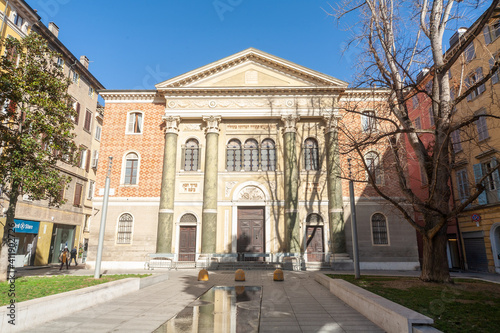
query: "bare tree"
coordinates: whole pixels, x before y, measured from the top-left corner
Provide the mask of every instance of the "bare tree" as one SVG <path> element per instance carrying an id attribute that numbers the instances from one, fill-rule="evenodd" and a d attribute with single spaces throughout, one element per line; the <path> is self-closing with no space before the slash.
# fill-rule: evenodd
<path id="1" fill-rule="evenodd" d="M 473 115 L 456 123 L 453 119 L 453 107 L 480 85 L 489 80 L 499 66 L 498 60 L 484 78 L 467 88 L 454 101 L 450 97 L 450 86 L 448 72 L 472 41 L 482 32 L 483 28 L 494 15 L 499 1 L 494 0 L 484 13 L 460 39 L 453 48 L 445 52 L 443 45 L 443 36 L 448 24 L 459 17 L 453 15 L 453 6 L 460 1 L 440 0 L 395 1 L 391 0 L 351 0 L 336 6 L 332 14 L 339 20 L 355 10 L 361 18 L 353 29 L 355 33 L 349 47 L 362 47 L 359 76 L 359 85 L 378 88 L 379 96 L 384 92 L 387 110 L 370 116 L 380 124 L 378 130 L 363 134 L 355 133 L 347 126 L 340 128 L 347 148 L 343 151 L 347 154 L 357 154 L 363 168 L 368 175 L 368 180 L 380 196 L 393 204 L 423 237 L 423 261 L 421 279 L 425 281 L 450 282 L 450 278 L 447 264 L 446 249 L 447 237 L 446 232 L 448 220 L 460 212 L 477 198 L 484 188 L 481 182 L 476 185 L 469 198 L 455 208 L 450 203 L 451 194 L 450 183 L 451 168 L 450 135 L 454 130 L 470 125 L 482 115 Z M 391 152 L 391 162 L 398 175 L 397 181 L 402 195 L 396 198 L 378 185 L 373 172 L 373 163 L 367 162 L 363 157 L 369 147 L 375 144 L 385 144 Z M 434 116 L 434 129 L 420 130 L 410 119 L 408 101 L 414 94 L 428 94 Z M 410 186 L 407 165 L 409 156 L 415 159 L 427 177 L 426 198 L 419 197 Z M 432 89 L 427 91 L 417 82 L 416 75 L 422 67 L 430 67 L 429 75 L 432 81 Z M 409 210 L 409 206 L 423 215 L 424 224 L 420 225 Z M 345 107 L 347 113 L 361 113 L 360 109 L 351 105 Z M 421 138 L 425 135 L 432 135 L 431 145 Z M 475 1 L 474 5 L 478 8 L 481 1 Z"/>

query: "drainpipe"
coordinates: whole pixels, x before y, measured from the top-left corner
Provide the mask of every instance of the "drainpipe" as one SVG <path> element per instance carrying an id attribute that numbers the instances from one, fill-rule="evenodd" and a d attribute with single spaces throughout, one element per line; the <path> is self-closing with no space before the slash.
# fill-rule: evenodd
<path id="1" fill-rule="evenodd" d="M 459 252 L 460 270 L 465 270 L 464 250 L 463 247 L 461 231 L 460 230 L 458 218 L 455 215 L 454 219 L 456 224 L 457 234 L 457 240 Z M 455 206 L 455 198 L 454 193 L 453 180 L 451 176 L 450 177 L 451 196 L 452 198 L 454 208 Z"/>
<path id="2" fill-rule="evenodd" d="M 6 20 L 6 16 L 9 4 L 9 1 L 7 0 L 6 3 L 4 14 L 4 15 L 0 29 L 0 38 L 4 37 L 2 36 Z"/>

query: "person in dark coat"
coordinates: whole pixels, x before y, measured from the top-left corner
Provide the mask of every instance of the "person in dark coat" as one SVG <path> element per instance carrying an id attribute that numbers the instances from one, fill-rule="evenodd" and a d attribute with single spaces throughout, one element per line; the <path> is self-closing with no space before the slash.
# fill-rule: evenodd
<path id="1" fill-rule="evenodd" d="M 70 259 L 69 264 L 70 266 L 72 261 L 74 258 L 75 264 L 76 267 L 77 265 L 77 248 L 75 247 L 71 250 L 70 255 L 71 255 Z"/>

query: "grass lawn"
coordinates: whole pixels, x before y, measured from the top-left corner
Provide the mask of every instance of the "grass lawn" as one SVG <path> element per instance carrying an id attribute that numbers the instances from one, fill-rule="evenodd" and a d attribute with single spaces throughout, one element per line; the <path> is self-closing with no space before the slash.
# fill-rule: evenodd
<path id="1" fill-rule="evenodd" d="M 100 284 L 121 279 L 133 277 L 145 277 L 151 274 L 122 274 L 120 275 L 103 275 L 100 279 L 96 279 L 92 276 L 74 276 L 70 275 L 43 277 L 21 277 L 15 280 L 15 297 L 11 297 L 9 295 L 10 284 L 7 282 L 0 283 L 0 306 L 8 304 L 12 298 L 14 298 L 16 302 L 20 302 L 46 296 L 83 288 Z"/>
<path id="2" fill-rule="evenodd" d="M 355 280 L 353 275 L 327 275 L 333 278 L 340 278 L 434 319 L 434 327 L 444 332 L 500 332 L 500 284 L 491 283 L 467 279 L 454 279 L 454 284 L 443 284 L 423 282 L 417 278 L 403 277 L 361 276 L 360 280 Z"/>

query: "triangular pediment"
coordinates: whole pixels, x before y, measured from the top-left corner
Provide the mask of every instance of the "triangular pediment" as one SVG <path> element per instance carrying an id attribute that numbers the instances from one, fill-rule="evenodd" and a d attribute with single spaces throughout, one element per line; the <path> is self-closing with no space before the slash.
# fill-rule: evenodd
<path id="1" fill-rule="evenodd" d="M 243 51 L 210 64 L 155 85 L 158 90 L 177 88 L 190 88 L 194 89 L 213 88 L 240 88 L 244 87 L 249 88 L 255 87 L 268 88 L 284 88 L 323 87 L 346 88 L 348 83 L 266 53 L 252 48 Z"/>

